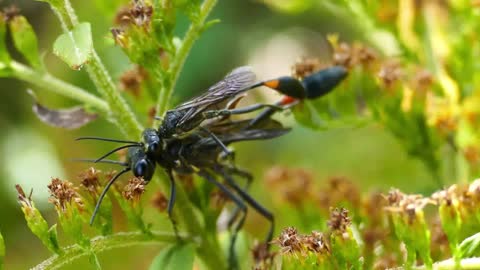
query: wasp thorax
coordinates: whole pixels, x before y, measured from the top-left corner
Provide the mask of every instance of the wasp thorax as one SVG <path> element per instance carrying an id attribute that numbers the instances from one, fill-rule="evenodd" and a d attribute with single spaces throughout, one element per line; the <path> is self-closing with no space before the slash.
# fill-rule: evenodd
<path id="1" fill-rule="evenodd" d="M 158 133 L 155 129 L 146 129 L 143 133 L 143 141 L 145 149 L 146 154 L 150 157 L 154 157 L 160 150 L 161 152 L 161 140 Z"/>

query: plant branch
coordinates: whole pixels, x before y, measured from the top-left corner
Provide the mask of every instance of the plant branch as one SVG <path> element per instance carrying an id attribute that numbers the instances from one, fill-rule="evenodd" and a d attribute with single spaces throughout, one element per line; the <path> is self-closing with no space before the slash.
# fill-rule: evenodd
<path id="1" fill-rule="evenodd" d="M 138 121 L 126 102 L 117 90 L 115 85 L 111 77 L 94 48 L 92 48 L 92 53 L 90 61 L 86 66 L 87 73 L 99 92 L 108 104 L 110 108 L 110 117 L 127 138 L 138 140 L 143 129 L 142 125 Z M 64 32 L 68 33 L 69 29 L 68 28 L 74 27 L 80 23 L 69 0 L 63 0 L 63 5 L 49 1 L 49 2 L 62 25 Z"/>
<path id="2" fill-rule="evenodd" d="M 140 245 L 160 245 L 174 243 L 177 239 L 174 233 L 160 232 L 151 231 L 152 235 L 147 235 L 140 232 L 118 233 L 107 236 L 99 236 L 91 239 L 91 248 L 87 250 L 77 245 L 70 246 L 63 249 L 64 253 L 61 255 L 55 255 L 44 261 L 31 269 L 35 270 L 58 269 L 82 257 L 91 255 L 92 253 L 97 253 L 118 248 L 122 248 Z M 183 236 L 181 237 L 185 239 L 187 237 Z"/>
<path id="3" fill-rule="evenodd" d="M 195 42 L 206 25 L 205 21 L 211 11 L 217 2 L 217 0 L 205 0 L 201 7 L 199 14 L 196 20 L 192 22 L 186 33 L 182 43 L 176 54 L 169 70 L 170 79 L 167 83 L 161 90 L 157 102 L 156 110 L 158 115 L 163 115 L 166 110 L 169 106 L 170 101 L 181 71 L 188 55 Z"/>
<path id="4" fill-rule="evenodd" d="M 34 70 L 27 66 L 15 61 L 10 61 L 10 67 L 13 73 L 13 76 L 21 80 L 31 83 L 31 84 L 41 88 L 81 102 L 94 108 L 104 114 L 108 115 L 110 109 L 108 104 L 103 100 L 83 89 L 58 79 L 47 73 L 42 73 Z"/>

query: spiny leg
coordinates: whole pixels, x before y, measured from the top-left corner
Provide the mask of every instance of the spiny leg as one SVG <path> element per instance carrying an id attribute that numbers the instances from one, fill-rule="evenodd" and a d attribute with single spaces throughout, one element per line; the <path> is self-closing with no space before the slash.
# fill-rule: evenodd
<path id="1" fill-rule="evenodd" d="M 274 218 L 273 214 L 262 206 L 256 201 L 245 191 L 235 183 L 235 182 L 227 172 L 223 166 L 218 166 L 214 169 L 223 176 L 229 186 L 235 190 L 241 198 L 245 201 L 260 214 L 270 221 L 271 225 L 265 241 L 268 245 L 273 238 L 274 224 Z"/>
<path id="2" fill-rule="evenodd" d="M 166 170 L 166 172 L 169 178 L 170 182 L 170 196 L 168 202 L 167 210 L 168 216 L 172 224 L 174 231 L 175 234 L 178 240 L 181 240 L 178 231 L 177 225 L 175 220 L 173 217 L 173 207 L 175 203 L 176 195 L 176 185 L 172 170 L 168 169 L 170 170 Z"/>
<path id="3" fill-rule="evenodd" d="M 243 213 L 243 214 L 233 231 L 229 248 L 229 263 L 230 269 L 238 269 L 238 263 L 236 259 L 235 252 L 235 246 L 236 238 L 240 229 L 242 228 L 246 218 L 247 214 L 247 208 L 243 201 L 234 194 L 225 186 L 216 180 L 211 174 L 204 170 L 198 171 L 198 175 L 204 178 L 215 185 L 231 199 Z"/>

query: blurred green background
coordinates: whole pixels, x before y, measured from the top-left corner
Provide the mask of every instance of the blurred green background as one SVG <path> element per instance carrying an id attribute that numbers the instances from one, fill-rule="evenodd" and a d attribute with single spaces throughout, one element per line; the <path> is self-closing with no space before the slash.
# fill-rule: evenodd
<path id="1" fill-rule="evenodd" d="M 48 257 L 49 253 L 28 229 L 16 199 L 15 184 L 21 184 L 27 192 L 33 187 L 33 199 L 48 221 L 53 222 L 55 215 L 53 205 L 48 203 L 47 185 L 53 176 L 78 182 L 77 175 L 89 165 L 70 162 L 71 158 L 88 157 L 97 157 L 112 147 L 106 143 L 80 143 L 73 141 L 76 137 L 89 135 L 105 137 L 121 138 L 120 132 L 110 123 L 102 118 L 78 130 L 68 131 L 50 127 L 39 121 L 31 111 L 32 101 L 25 91 L 31 86 L 17 80 L 0 78 L 0 177 L 0 229 L 7 245 L 6 269 L 25 269 L 37 264 Z M 303 10 L 300 5 L 298 12 L 291 14 L 281 13 L 258 1 L 223 1 L 218 4 L 209 18 L 218 18 L 222 21 L 204 33 L 194 47 L 181 74 L 174 98 L 176 104 L 203 91 L 234 67 L 242 65 L 251 65 L 261 80 L 289 74 L 291 65 L 300 57 L 317 57 L 328 60 L 331 52 L 325 40 L 326 33 L 339 33 L 341 39 L 348 41 L 362 39 L 347 21 L 338 19 L 326 11 L 318 9 Z M 284 137 L 265 142 L 251 142 L 235 145 L 239 166 L 253 171 L 256 177 L 251 194 L 268 207 L 278 216 L 277 230 L 286 226 L 301 226 L 296 218 L 279 215 L 282 211 L 273 205 L 263 180 L 265 171 L 275 165 L 306 169 L 314 173 L 317 186 L 332 176 L 344 176 L 357 183 L 363 191 L 386 190 L 394 186 L 406 192 L 432 191 L 435 186 L 422 164 L 416 160 L 409 159 L 397 141 L 381 127 L 373 123 L 359 127 L 347 127 L 325 131 L 313 131 L 296 125 L 290 115 L 280 116 L 285 125 L 292 126 L 292 131 Z M 61 32 L 56 18 L 46 3 L 32 1 L 1 1 L 0 6 L 5 7 L 15 3 L 35 28 L 48 70 L 56 76 L 95 93 L 93 84 L 89 80 L 84 71 L 72 71 L 52 53 L 52 43 Z M 116 10 L 126 1 L 72 1 L 81 20 L 91 22 L 96 48 L 115 81 L 130 65 L 120 49 L 115 47 L 109 32 Z M 159 247 L 141 247 L 116 250 L 100 254 L 100 260 L 105 269 L 147 269 Z M 41 103 L 52 108 L 71 107 L 75 102 L 33 87 Z M 124 219 L 117 206 L 114 221 L 117 230 L 125 229 Z M 261 220 L 255 215 L 251 215 L 246 229 L 263 233 L 261 226 L 252 229 L 255 220 Z M 77 261 L 66 269 L 84 269 L 88 265 L 86 259 Z M 159 214 L 166 221 L 166 215 L 147 210 L 147 220 L 158 221 Z M 152 183 L 144 197 L 147 208 L 152 194 L 158 187 Z M 258 99 L 266 99 L 256 92 L 252 96 Z M 13 56 L 22 59 L 11 50 Z M 185 30 L 179 27 L 179 34 Z M 101 166 L 104 171 L 109 166 Z"/>

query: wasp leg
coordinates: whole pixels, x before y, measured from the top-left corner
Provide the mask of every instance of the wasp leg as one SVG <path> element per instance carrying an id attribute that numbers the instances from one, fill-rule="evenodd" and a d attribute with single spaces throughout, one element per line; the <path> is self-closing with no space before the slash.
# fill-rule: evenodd
<path id="1" fill-rule="evenodd" d="M 167 209 L 168 216 L 172 224 L 174 232 L 178 240 L 182 240 L 181 239 L 178 232 L 177 224 L 173 216 L 173 207 L 175 203 L 176 195 L 176 185 L 172 170 L 168 169 L 166 172 L 169 178 L 170 182 L 170 199 L 169 197 Z"/>
<path id="2" fill-rule="evenodd" d="M 215 185 L 231 199 L 243 213 L 243 214 L 233 231 L 229 248 L 229 269 L 238 269 L 238 263 L 236 259 L 235 252 L 235 246 L 236 238 L 240 229 L 242 228 L 246 218 L 247 214 L 247 208 L 243 201 L 239 198 L 233 193 L 227 187 L 216 180 L 211 174 L 204 170 L 198 171 L 198 175 L 204 178 Z"/>
<path id="3" fill-rule="evenodd" d="M 230 159 L 233 163 L 234 157 L 234 152 L 229 150 L 227 146 L 213 133 L 207 129 L 203 127 L 200 127 L 202 131 L 206 132 L 222 149 L 223 151 L 227 156 L 228 157 L 230 157 Z"/>
<path id="4" fill-rule="evenodd" d="M 240 169 L 236 167 L 225 167 L 228 173 L 241 177 L 247 181 L 243 187 L 243 191 L 248 191 L 252 182 L 253 182 L 253 176 L 250 172 Z M 240 208 L 236 207 L 233 212 L 229 218 L 227 224 L 228 227 L 231 227 L 232 225 L 238 217 L 240 213 Z"/>
<path id="5" fill-rule="evenodd" d="M 249 129 L 253 128 L 258 124 L 265 120 L 270 118 L 275 112 L 280 111 L 277 109 L 271 108 L 267 108 L 261 112 L 251 120 L 247 126 L 246 125 L 245 129 Z M 283 109 L 281 110 L 286 110 L 292 107 L 297 104 L 300 101 L 296 99 L 286 99 L 289 97 L 287 97 L 275 103 L 274 105 Z M 288 102 L 290 103 L 285 103 Z"/>
<path id="6" fill-rule="evenodd" d="M 221 116 L 228 116 L 238 114 L 242 114 L 251 112 L 259 110 L 265 108 L 270 108 L 274 110 L 281 110 L 285 109 L 281 106 L 271 104 L 267 104 L 260 103 L 247 106 L 245 107 L 234 109 L 210 110 L 210 111 L 203 112 L 203 115 L 206 119 L 213 118 Z"/>
<path id="7" fill-rule="evenodd" d="M 262 206 L 256 201 L 245 191 L 235 183 L 235 182 L 228 173 L 223 166 L 218 166 L 214 169 L 223 176 L 229 186 L 234 189 L 237 194 L 246 202 L 260 214 L 266 218 L 270 223 L 270 227 L 265 241 L 268 246 L 273 237 L 274 227 L 274 218 L 273 214 Z"/>

